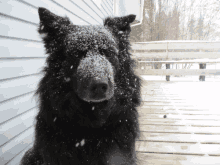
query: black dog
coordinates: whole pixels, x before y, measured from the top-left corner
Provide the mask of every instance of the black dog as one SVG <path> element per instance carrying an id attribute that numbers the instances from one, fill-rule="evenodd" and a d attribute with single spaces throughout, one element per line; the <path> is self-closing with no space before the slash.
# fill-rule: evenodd
<path id="1" fill-rule="evenodd" d="M 134 62 L 131 58 L 129 53 L 130 45 L 128 38 L 131 30 L 130 25 L 135 19 L 135 15 L 130 15 L 123 17 L 108 18 L 104 20 L 104 26 L 80 26 L 72 24 L 69 19 L 58 16 L 43 8 L 39 8 L 40 24 L 39 33 L 43 35 L 43 39 L 48 56 L 47 61 L 47 65 L 44 69 L 44 76 L 40 83 L 36 94 L 39 96 L 39 112 L 36 118 L 35 140 L 33 148 L 26 152 L 21 162 L 21 165 L 122 165 L 133 165 L 137 164 L 135 152 L 135 141 L 139 136 L 139 132 L 138 115 L 136 107 L 140 105 L 140 79 L 133 71 Z"/>

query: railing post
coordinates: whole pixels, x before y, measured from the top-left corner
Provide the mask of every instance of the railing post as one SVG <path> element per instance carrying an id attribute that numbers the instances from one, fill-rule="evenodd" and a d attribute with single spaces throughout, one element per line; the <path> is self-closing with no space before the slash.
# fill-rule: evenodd
<path id="1" fill-rule="evenodd" d="M 199 69 L 206 69 L 206 63 L 200 63 L 199 65 Z M 199 78 L 200 81 L 205 81 L 205 75 L 203 76 L 204 75 L 200 75 Z"/>
<path id="2" fill-rule="evenodd" d="M 166 75 L 166 81 L 170 81 L 170 75 Z M 166 64 L 166 69 L 170 69 L 170 64 Z"/>
<path id="3" fill-rule="evenodd" d="M 168 41 L 167 43 L 167 47 L 166 52 L 167 56 L 167 60 L 169 60 L 168 51 Z M 170 75 L 166 75 L 166 81 L 170 81 Z M 166 69 L 170 69 L 170 64 L 166 64 Z"/>

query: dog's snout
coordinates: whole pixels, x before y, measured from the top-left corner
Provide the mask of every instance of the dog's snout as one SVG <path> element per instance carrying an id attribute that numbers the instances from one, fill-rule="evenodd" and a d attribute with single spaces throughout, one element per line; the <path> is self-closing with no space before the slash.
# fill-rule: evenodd
<path id="1" fill-rule="evenodd" d="M 90 88 L 90 91 L 95 94 L 102 95 L 106 93 L 108 86 L 106 83 L 93 83 Z"/>
<path id="2" fill-rule="evenodd" d="M 93 52 L 89 52 L 88 56 L 81 60 L 79 65 L 77 69 L 78 78 L 77 83 L 78 85 L 77 90 L 78 96 L 82 99 L 86 101 L 93 102 L 99 102 L 110 99 L 113 96 L 114 92 L 114 77 L 113 68 L 110 62 L 104 57 L 98 54 Z"/>
<path id="3" fill-rule="evenodd" d="M 89 94 L 91 97 L 91 99 L 93 99 L 97 100 L 102 99 L 106 97 L 106 93 L 109 87 L 108 86 L 108 82 L 103 80 L 95 81 L 93 80 L 89 87 L 89 91 L 88 89 Z"/>
<path id="4" fill-rule="evenodd" d="M 78 85 L 79 85 L 78 88 L 79 89 L 78 92 L 79 97 L 86 101 L 91 102 L 98 102 L 110 99 L 113 96 L 114 92 L 114 87 L 113 83 L 106 78 L 101 78 L 103 79 L 98 80 L 95 78 L 91 78 L 84 81 L 79 82 Z"/>

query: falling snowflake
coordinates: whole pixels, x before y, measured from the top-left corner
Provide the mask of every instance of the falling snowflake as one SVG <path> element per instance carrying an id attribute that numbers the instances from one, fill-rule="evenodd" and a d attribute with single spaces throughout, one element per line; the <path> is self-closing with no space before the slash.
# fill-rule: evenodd
<path id="1" fill-rule="evenodd" d="M 42 33 L 41 32 L 40 37 L 43 38 L 47 37 L 47 33 Z"/>
<path id="2" fill-rule="evenodd" d="M 53 121 L 55 122 L 57 118 L 56 116 Z"/>
<path id="3" fill-rule="evenodd" d="M 76 147 L 80 146 L 79 145 L 79 143 L 76 143 Z"/>
<path id="4" fill-rule="evenodd" d="M 68 82 L 71 80 L 69 77 L 68 78 L 64 78 L 65 81 Z"/>
<path id="5" fill-rule="evenodd" d="M 80 143 L 81 147 L 82 146 L 85 144 L 85 140 L 83 139 Z"/>

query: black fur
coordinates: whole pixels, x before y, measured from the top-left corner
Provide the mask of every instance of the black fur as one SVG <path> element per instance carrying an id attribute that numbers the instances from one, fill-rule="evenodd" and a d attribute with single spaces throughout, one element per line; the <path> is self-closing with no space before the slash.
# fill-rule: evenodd
<path id="1" fill-rule="evenodd" d="M 108 18 L 104 20 L 104 26 L 83 26 L 73 25 L 68 18 L 58 16 L 43 8 L 39 8 L 40 24 L 39 33 L 44 35 L 43 39 L 48 56 L 47 61 L 47 65 L 43 70 L 44 76 L 40 83 L 36 93 L 39 97 L 39 112 L 36 118 L 35 138 L 34 147 L 25 153 L 20 165 L 114 165 L 136 165 L 135 146 L 135 141 L 139 136 L 139 129 L 137 108 L 140 104 L 140 78 L 134 74 L 133 68 L 134 63 L 129 54 L 130 46 L 128 38 L 130 31 L 130 23 L 134 21 L 135 17 L 134 15 L 123 17 Z M 109 83 L 109 91 L 113 96 L 109 94 L 106 100 L 100 102 L 86 101 L 82 99 L 87 97 L 86 89 L 94 77 L 98 77 Z"/>

